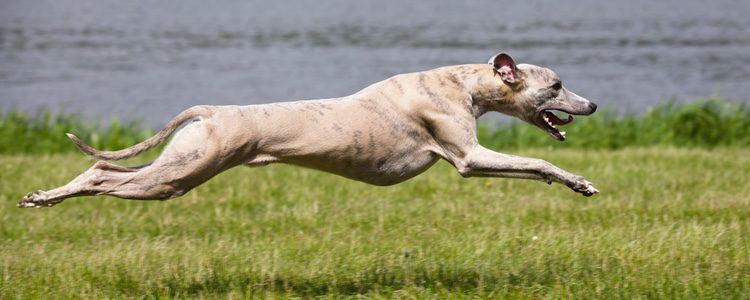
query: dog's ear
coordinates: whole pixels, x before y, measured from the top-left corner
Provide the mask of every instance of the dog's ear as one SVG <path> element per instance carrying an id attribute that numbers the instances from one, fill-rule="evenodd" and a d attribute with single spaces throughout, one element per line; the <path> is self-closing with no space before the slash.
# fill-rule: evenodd
<path id="1" fill-rule="evenodd" d="M 495 70 L 500 76 L 502 80 L 506 83 L 511 84 L 518 82 L 520 79 L 516 65 L 516 64 L 511 56 L 505 53 L 499 53 L 490 59 L 489 64 L 492 64 Z"/>

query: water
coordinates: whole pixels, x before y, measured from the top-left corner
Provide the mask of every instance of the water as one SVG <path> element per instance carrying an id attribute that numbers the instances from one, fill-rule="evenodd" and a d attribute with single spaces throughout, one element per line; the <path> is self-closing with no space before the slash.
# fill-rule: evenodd
<path id="1" fill-rule="evenodd" d="M 482 63 L 500 50 L 511 53 L 518 61 L 550 67 L 560 75 L 568 88 L 596 102 L 624 111 L 640 111 L 657 102 L 672 98 L 683 102 L 717 94 L 736 102 L 750 102 L 750 17 L 750 1 L 719 0 L 710 2 L 694 0 L 641 1 L 532 1 L 429 1 L 336 0 L 330 1 L 122 1 L 118 0 L 18 1 L 0 0 L 0 112 L 14 109 L 31 112 L 47 109 L 56 112 L 77 113 L 91 120 L 125 119 L 142 121 L 157 128 L 180 111 L 194 104 L 247 104 L 343 96 L 395 74 L 424 70 L 451 64 Z"/>

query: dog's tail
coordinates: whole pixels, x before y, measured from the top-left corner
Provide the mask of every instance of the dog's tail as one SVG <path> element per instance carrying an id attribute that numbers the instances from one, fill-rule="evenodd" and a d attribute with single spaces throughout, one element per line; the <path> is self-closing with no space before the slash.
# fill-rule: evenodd
<path id="1" fill-rule="evenodd" d="M 203 116 L 209 116 L 212 112 L 205 106 L 194 106 L 184 111 L 168 122 L 166 126 L 153 136 L 140 143 L 127 148 L 115 151 L 102 151 L 85 144 L 77 137 L 70 133 L 65 133 L 74 143 L 79 149 L 88 155 L 103 160 L 121 160 L 133 157 L 154 147 L 162 143 L 176 130 L 185 122 Z"/>

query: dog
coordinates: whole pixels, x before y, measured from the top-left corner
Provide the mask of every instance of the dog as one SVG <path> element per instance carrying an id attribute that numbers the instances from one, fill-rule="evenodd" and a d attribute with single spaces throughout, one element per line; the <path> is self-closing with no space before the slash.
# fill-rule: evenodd
<path id="1" fill-rule="evenodd" d="M 400 183 L 421 173 L 442 158 L 452 164 L 463 177 L 498 177 L 521 178 L 560 183 L 587 197 L 600 192 L 583 177 L 568 172 L 544 160 L 508 155 L 489 150 L 478 143 L 476 132 L 476 119 L 486 112 L 495 111 L 515 117 L 539 128 L 558 141 L 564 141 L 567 135 L 555 126 L 571 123 L 574 115 L 589 115 L 595 112 L 597 105 L 567 90 L 554 72 L 549 69 L 529 64 L 518 64 L 505 52 L 491 57 L 488 64 L 470 64 L 444 67 L 422 72 L 397 75 L 372 85 L 352 95 L 340 98 L 298 101 L 246 106 L 194 106 L 180 113 L 155 135 L 136 145 L 117 151 L 101 151 L 88 146 L 71 133 L 67 135 L 81 151 L 100 160 L 66 185 L 51 190 L 30 192 L 18 203 L 17 207 L 46 207 L 55 205 L 70 197 L 97 195 L 109 195 L 125 199 L 162 200 L 178 197 L 226 170 L 239 165 L 255 167 L 275 163 L 285 163 L 324 171 L 369 184 L 384 186 Z M 142 166 L 126 167 L 105 162 L 130 158 L 162 143 L 182 126 L 155 161 Z M 559 118 L 553 111 L 567 112 L 568 118 Z"/>

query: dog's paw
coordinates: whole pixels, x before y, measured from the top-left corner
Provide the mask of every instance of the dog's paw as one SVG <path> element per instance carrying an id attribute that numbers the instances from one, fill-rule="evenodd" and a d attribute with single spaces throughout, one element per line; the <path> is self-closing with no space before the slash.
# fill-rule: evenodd
<path id="1" fill-rule="evenodd" d="M 43 191 L 37 191 L 29 193 L 21 199 L 17 205 L 17 207 L 22 208 L 35 208 L 50 207 L 58 203 L 62 202 L 62 200 L 55 200 L 49 199 L 45 196 Z"/>
<path id="2" fill-rule="evenodd" d="M 594 187 L 592 183 L 587 180 L 584 179 L 580 179 L 572 188 L 574 191 L 582 194 L 587 197 L 591 196 L 597 193 L 599 193 L 599 190 Z"/>

